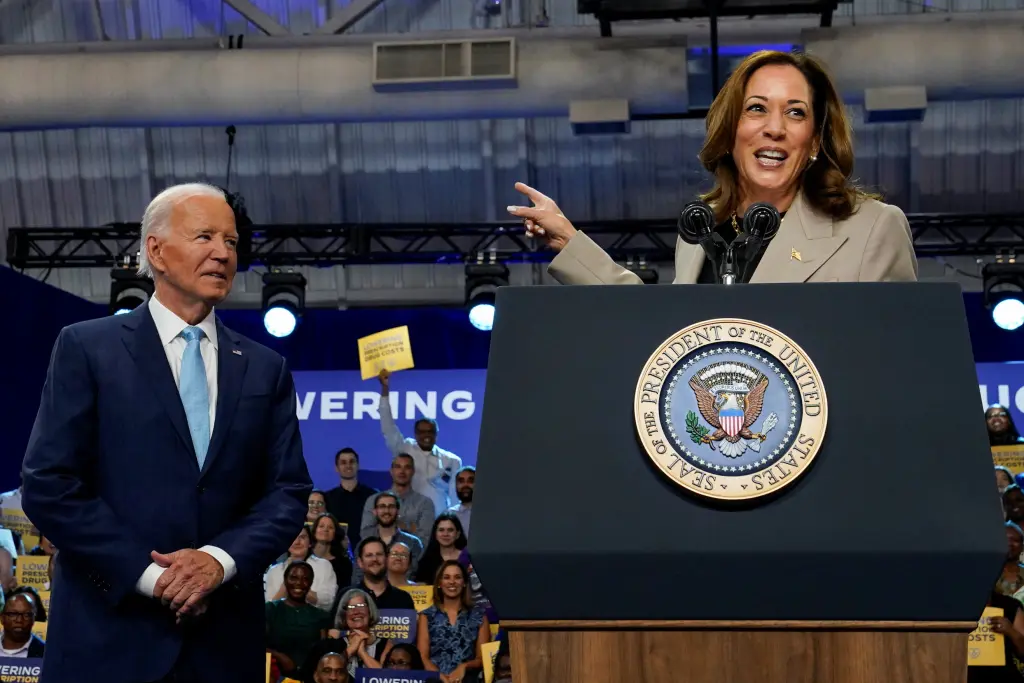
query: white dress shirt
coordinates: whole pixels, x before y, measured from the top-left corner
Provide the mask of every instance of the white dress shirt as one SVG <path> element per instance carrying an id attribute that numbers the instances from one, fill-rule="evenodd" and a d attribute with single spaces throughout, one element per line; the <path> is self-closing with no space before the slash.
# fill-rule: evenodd
<path id="1" fill-rule="evenodd" d="M 314 576 L 310 590 L 316 593 L 315 607 L 330 613 L 338 590 L 337 577 L 331 562 L 312 554 L 305 561 L 312 567 Z M 284 579 L 284 572 L 290 562 L 286 561 L 274 564 L 265 574 L 264 578 L 265 588 L 265 600 L 269 603 L 282 587 Z"/>
<path id="2" fill-rule="evenodd" d="M 183 320 L 152 296 L 149 300 L 148 306 L 169 364 L 176 386 L 180 383 L 182 358 L 188 342 L 179 334 L 190 325 Z M 200 352 L 205 366 L 210 406 L 210 434 L 213 434 L 218 393 L 217 375 L 218 371 L 218 341 L 215 315 L 211 309 L 210 314 L 197 325 L 206 335 L 200 340 Z M 137 592 L 152 598 L 156 582 L 166 569 L 153 562 L 145 571 L 136 586 Z M 235 561 L 223 550 L 215 546 L 202 546 L 199 550 L 213 556 L 224 568 L 224 584 L 236 574 Z"/>
<path id="3" fill-rule="evenodd" d="M 0 653 L 3 657 L 18 658 L 27 658 L 29 646 L 31 645 L 32 639 L 31 637 L 21 646 L 14 649 L 7 649 L 0 646 Z M 3 632 L 0 630 L 0 639 L 2 639 Z"/>

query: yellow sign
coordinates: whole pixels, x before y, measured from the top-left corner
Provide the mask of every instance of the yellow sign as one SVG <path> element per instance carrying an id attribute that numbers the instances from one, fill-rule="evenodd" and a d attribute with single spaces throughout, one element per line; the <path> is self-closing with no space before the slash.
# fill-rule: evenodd
<path id="1" fill-rule="evenodd" d="M 48 576 L 49 556 L 21 556 L 17 557 L 16 578 L 18 584 L 32 587 L 39 591 L 47 591 L 49 580 Z"/>
<path id="2" fill-rule="evenodd" d="M 0 526 L 20 534 L 24 548 L 27 551 L 39 544 L 39 532 L 32 524 L 22 510 L 17 508 L 5 508 L 0 511 Z"/>
<path id="3" fill-rule="evenodd" d="M 266 655 L 266 683 L 271 683 L 270 679 L 271 675 L 272 655 L 268 652 Z"/>
<path id="4" fill-rule="evenodd" d="M 43 605 L 43 607 L 48 616 L 50 609 L 50 603 L 51 591 L 44 591 L 40 590 L 38 592 Z"/>
<path id="5" fill-rule="evenodd" d="M 995 446 L 991 448 L 994 465 L 1006 467 L 1015 475 L 1024 471 L 1024 444 L 1020 445 L 1004 446 Z"/>
<path id="6" fill-rule="evenodd" d="M 433 596 L 434 590 L 433 586 L 421 585 L 407 585 L 405 586 L 398 586 L 401 590 L 405 591 L 411 595 L 414 601 L 415 608 L 417 612 L 421 612 L 430 607 L 433 603 Z"/>
<path id="7" fill-rule="evenodd" d="M 34 622 L 32 629 L 32 633 L 38 636 L 45 641 L 47 633 L 47 626 L 48 622 Z"/>
<path id="8" fill-rule="evenodd" d="M 500 642 L 492 641 L 481 646 L 481 651 L 483 663 L 484 683 L 492 683 L 494 676 L 494 671 L 497 654 L 500 646 Z"/>
<path id="9" fill-rule="evenodd" d="M 1004 636 L 993 631 L 991 624 L 992 618 L 1005 616 L 1002 608 L 986 607 L 980 620 L 977 629 L 969 635 L 968 650 L 968 666 L 1005 666 L 1006 662 L 1005 657 Z"/>
<path id="10" fill-rule="evenodd" d="M 644 450 L 664 475 L 675 484 L 700 497 L 725 500 L 754 499 L 773 494 L 789 486 L 807 471 L 817 454 L 825 434 L 828 406 L 822 379 L 810 358 L 796 343 L 778 331 L 753 321 L 736 319 L 713 319 L 694 324 L 667 338 L 646 362 L 638 379 L 634 400 L 635 426 Z"/>
<path id="11" fill-rule="evenodd" d="M 362 379 L 368 379 L 376 376 L 384 369 L 391 371 L 403 370 L 413 368 L 414 364 L 407 325 L 383 331 L 360 339 L 358 343 Z"/>

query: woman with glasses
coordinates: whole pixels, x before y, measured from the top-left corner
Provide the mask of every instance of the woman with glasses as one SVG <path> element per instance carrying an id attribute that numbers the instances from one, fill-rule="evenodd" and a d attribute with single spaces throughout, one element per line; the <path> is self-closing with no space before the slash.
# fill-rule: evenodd
<path id="1" fill-rule="evenodd" d="M 326 512 L 326 500 L 324 492 L 319 490 L 314 490 L 308 495 L 307 504 L 306 525 L 313 525 L 321 515 Z"/>
<path id="2" fill-rule="evenodd" d="M 412 585 L 417 585 L 408 579 L 410 571 L 411 563 L 411 549 L 405 543 L 399 542 L 395 542 L 388 551 L 387 558 L 387 581 L 393 586 L 398 587 Z"/>
<path id="3" fill-rule="evenodd" d="M 345 652 L 348 658 L 348 672 L 354 679 L 357 668 L 380 669 L 392 647 L 391 641 L 373 635 L 372 630 L 379 620 L 379 612 L 374 602 L 365 591 L 357 588 L 351 588 L 342 595 L 334 622 L 336 627 L 328 631 L 328 637 L 317 644 L 307 657 L 300 676 L 301 681 L 312 680 L 312 674 L 319 659 L 328 652 Z"/>

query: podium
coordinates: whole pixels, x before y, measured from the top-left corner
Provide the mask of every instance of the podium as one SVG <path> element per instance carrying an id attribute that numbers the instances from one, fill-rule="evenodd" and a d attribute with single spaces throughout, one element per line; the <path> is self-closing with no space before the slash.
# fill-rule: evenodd
<path id="1" fill-rule="evenodd" d="M 506 287 L 499 290 L 483 407 L 470 553 L 477 571 L 509 636 L 516 683 L 961 683 L 966 680 L 967 634 L 975 628 L 1002 566 L 1007 547 L 960 289 L 947 283 L 824 283 L 711 286 Z M 738 500 L 709 499 L 675 482 L 645 449 L 635 411 L 641 376 L 655 352 L 680 331 L 702 321 L 722 319 L 753 321 L 793 340 L 813 362 L 827 400 L 827 424 L 816 455 L 795 480 L 770 497 Z"/>

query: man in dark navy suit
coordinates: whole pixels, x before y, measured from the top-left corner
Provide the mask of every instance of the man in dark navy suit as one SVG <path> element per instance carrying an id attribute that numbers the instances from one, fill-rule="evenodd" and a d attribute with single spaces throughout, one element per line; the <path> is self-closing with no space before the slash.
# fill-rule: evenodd
<path id="1" fill-rule="evenodd" d="M 136 311 L 68 326 L 57 338 L 23 468 L 23 508 L 34 523 L 58 548 L 42 683 L 115 683 L 256 681 L 265 677 L 263 572 L 289 546 L 304 521 L 311 482 L 302 454 L 293 381 L 283 357 L 225 328 L 212 311 L 230 292 L 237 265 L 235 215 L 219 189 L 196 184 L 171 187 L 152 201 L 143 219 L 139 271 L 154 277 L 155 295 Z"/>

